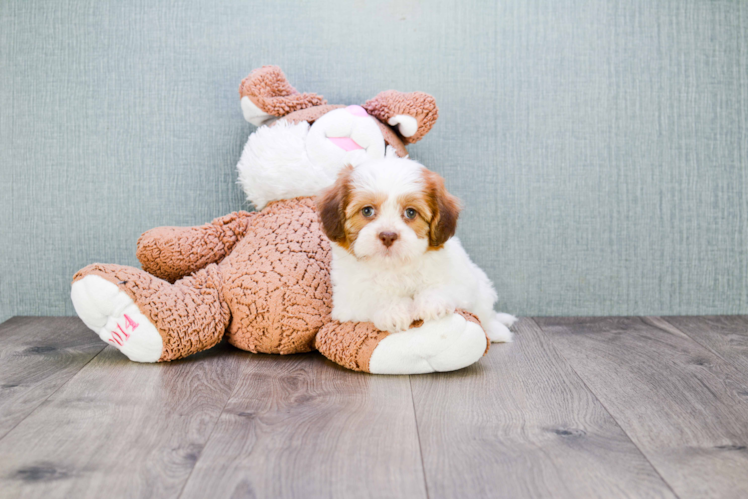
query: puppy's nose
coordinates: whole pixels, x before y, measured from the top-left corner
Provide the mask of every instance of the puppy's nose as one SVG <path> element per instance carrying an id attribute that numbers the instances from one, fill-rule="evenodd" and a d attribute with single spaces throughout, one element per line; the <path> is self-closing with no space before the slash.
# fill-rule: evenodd
<path id="1" fill-rule="evenodd" d="M 378 236 L 382 242 L 387 248 L 391 247 L 394 242 L 398 239 L 398 233 L 392 232 L 381 232 Z"/>

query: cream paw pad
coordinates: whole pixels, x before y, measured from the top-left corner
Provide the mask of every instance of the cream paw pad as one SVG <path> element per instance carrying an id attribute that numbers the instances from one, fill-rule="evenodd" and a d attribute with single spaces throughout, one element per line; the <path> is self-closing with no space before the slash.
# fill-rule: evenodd
<path id="1" fill-rule="evenodd" d="M 97 275 L 88 275 L 72 284 L 71 296 L 76 312 L 83 322 L 107 343 L 117 348 L 131 360 L 139 362 L 155 362 L 159 360 L 163 347 L 162 338 L 155 326 L 140 311 L 128 294 L 109 281 Z"/>
<path id="2" fill-rule="evenodd" d="M 369 372 L 379 374 L 417 374 L 458 370 L 474 363 L 482 357 L 486 350 L 486 335 L 479 324 L 469 321 L 459 314 L 453 314 L 439 320 L 428 322 L 419 327 L 413 328 L 406 331 L 391 334 L 384 338 L 374 350 L 369 363 Z"/>

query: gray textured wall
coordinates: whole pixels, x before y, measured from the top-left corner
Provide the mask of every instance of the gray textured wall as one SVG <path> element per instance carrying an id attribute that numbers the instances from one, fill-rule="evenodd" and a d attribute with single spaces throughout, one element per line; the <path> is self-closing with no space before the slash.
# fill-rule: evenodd
<path id="1" fill-rule="evenodd" d="M 520 314 L 553 315 L 748 313 L 748 2 L 675 1 L 427 2 L 308 1 L 216 2 L 0 1 L 0 320 L 16 314 L 72 314 L 68 284 L 75 270 L 93 261 L 135 264 L 135 242 L 140 233 L 156 225 L 195 225 L 245 207 L 233 168 L 251 128 L 241 117 L 237 93 L 239 81 L 255 66 L 278 63 L 298 89 L 320 92 L 334 103 L 361 103 L 386 88 L 433 93 L 442 109 L 437 127 L 410 153 L 448 179 L 448 187 L 467 202 L 459 233 L 469 252 L 497 283 L 503 309 Z"/>

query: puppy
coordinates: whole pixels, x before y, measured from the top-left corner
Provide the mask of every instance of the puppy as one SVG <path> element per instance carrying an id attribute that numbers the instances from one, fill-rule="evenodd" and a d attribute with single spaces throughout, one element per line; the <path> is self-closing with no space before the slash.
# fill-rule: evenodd
<path id="1" fill-rule="evenodd" d="M 453 313 L 458 308 L 470 311 L 478 317 L 492 342 L 511 341 L 513 333 L 508 329 L 517 318 L 493 310 L 497 295 L 492 284 L 484 272 L 472 262 L 454 234 L 461 207 L 460 201 L 446 191 L 443 178 L 414 161 L 389 155 L 385 159 L 367 161 L 354 168 L 349 166 L 341 171 L 335 183 L 318 197 L 317 204 L 324 231 L 332 243 L 333 319 L 340 321 L 371 322 L 380 330 L 394 332 L 406 330 L 416 320 L 434 320 Z"/>

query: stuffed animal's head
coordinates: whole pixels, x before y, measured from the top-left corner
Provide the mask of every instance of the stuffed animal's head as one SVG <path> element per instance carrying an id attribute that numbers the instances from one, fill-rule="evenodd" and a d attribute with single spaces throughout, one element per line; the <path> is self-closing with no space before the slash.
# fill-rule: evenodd
<path id="1" fill-rule="evenodd" d="M 404 157 L 408 155 L 405 145 L 417 142 L 430 131 L 439 116 L 434 98 L 422 92 L 404 93 L 392 90 L 382 92 L 362 105 L 329 105 L 319 94 L 300 93 L 291 86 L 280 69 L 274 66 L 264 66 L 251 73 L 240 85 L 241 108 L 246 120 L 259 127 L 250 137 L 238 165 L 240 179 L 249 200 L 260 210 L 269 202 L 301 196 L 314 196 L 334 183 L 339 172 L 347 165 L 355 166 L 365 161 L 392 156 Z"/>

